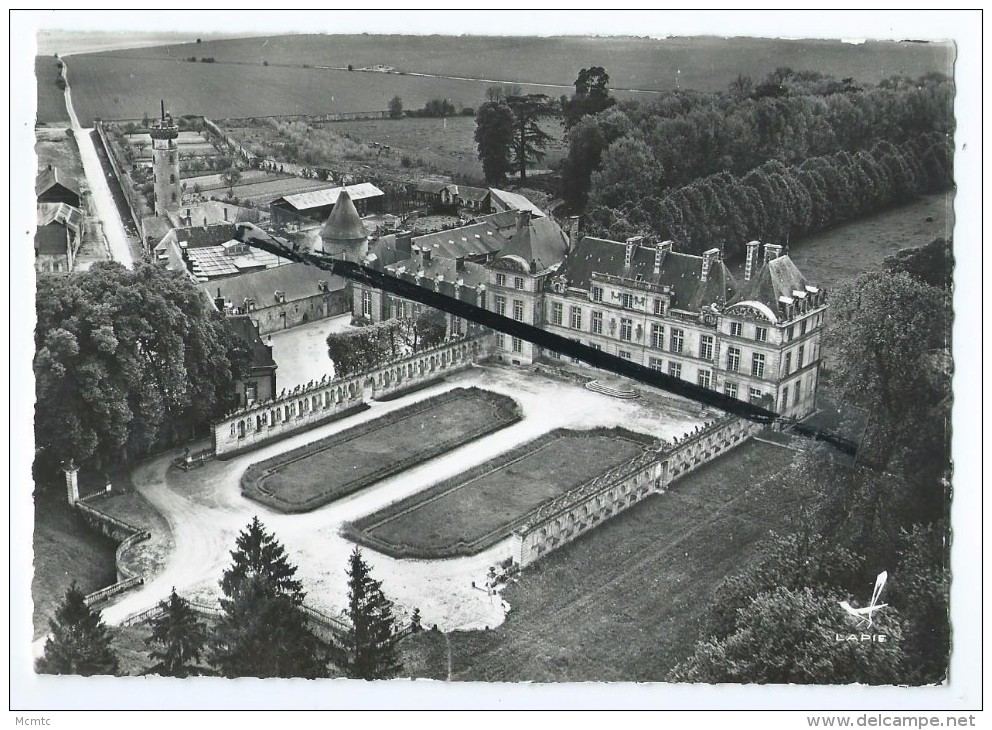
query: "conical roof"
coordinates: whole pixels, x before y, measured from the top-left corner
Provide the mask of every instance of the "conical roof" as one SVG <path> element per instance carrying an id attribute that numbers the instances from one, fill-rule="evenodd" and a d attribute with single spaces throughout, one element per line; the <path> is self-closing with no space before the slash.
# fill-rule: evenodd
<path id="1" fill-rule="evenodd" d="M 368 235 L 355 206 L 351 199 L 347 189 L 342 189 L 327 220 L 321 229 L 320 234 L 321 239 L 337 241 L 363 241 L 367 239 Z"/>

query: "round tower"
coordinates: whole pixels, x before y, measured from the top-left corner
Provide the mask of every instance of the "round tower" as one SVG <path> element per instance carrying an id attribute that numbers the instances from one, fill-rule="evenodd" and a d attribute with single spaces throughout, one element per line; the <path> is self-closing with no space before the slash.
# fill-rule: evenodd
<path id="1" fill-rule="evenodd" d="M 154 210 L 156 215 L 163 215 L 165 211 L 178 208 L 181 204 L 181 190 L 177 141 L 179 134 L 178 125 L 174 124 L 170 115 L 166 114 L 163 100 L 161 110 L 161 118 L 152 123 L 149 130 L 152 141 L 154 184 Z"/>
<path id="2" fill-rule="evenodd" d="M 334 258 L 358 262 L 362 261 L 368 252 L 368 234 L 346 188 L 343 187 L 327 220 L 321 229 L 319 250 Z"/>

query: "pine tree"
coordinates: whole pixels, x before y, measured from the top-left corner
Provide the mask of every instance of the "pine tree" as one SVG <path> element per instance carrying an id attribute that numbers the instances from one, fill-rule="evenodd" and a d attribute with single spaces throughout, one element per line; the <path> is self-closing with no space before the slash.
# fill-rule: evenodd
<path id="1" fill-rule="evenodd" d="M 44 656 L 37 661 L 36 668 L 38 672 L 46 674 L 74 674 L 86 676 L 117 674 L 119 669 L 117 657 L 111 647 L 108 630 L 101 620 L 100 614 L 86 605 L 84 595 L 73 582 L 56 612 L 55 618 L 49 621 L 52 634 L 46 641 Z"/>
<path id="2" fill-rule="evenodd" d="M 152 620 L 152 633 L 146 640 L 146 644 L 155 648 L 149 651 L 150 658 L 156 662 L 150 672 L 165 676 L 184 677 L 199 673 L 194 665 L 199 661 L 206 639 L 206 632 L 204 626 L 186 600 L 179 596 L 173 588 L 170 598 L 160 604 L 164 611 L 164 615 Z"/>
<path id="3" fill-rule="evenodd" d="M 301 582 L 293 578 L 297 569 L 288 561 L 284 548 L 256 517 L 238 537 L 231 567 L 222 575 L 221 586 L 225 597 L 220 602 L 224 612 L 219 621 L 209 661 L 223 676 L 286 677 L 314 678 L 328 676 L 326 649 L 309 629 L 301 606 L 305 596 Z"/>
<path id="4" fill-rule="evenodd" d="M 347 657 L 346 668 L 350 677 L 369 680 L 390 678 L 398 672 L 400 667 L 396 649 L 397 635 L 396 621 L 392 613 L 392 603 L 386 599 L 381 589 L 381 582 L 373 579 L 368 565 L 364 560 L 357 546 L 349 557 L 349 615 L 351 625 L 345 641 Z"/>

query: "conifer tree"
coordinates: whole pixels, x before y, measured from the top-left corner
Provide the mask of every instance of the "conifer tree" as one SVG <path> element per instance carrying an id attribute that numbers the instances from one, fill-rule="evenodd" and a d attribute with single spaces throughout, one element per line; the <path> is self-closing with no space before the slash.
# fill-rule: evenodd
<path id="1" fill-rule="evenodd" d="M 223 676 L 286 677 L 318 678 L 327 676 L 327 655 L 325 648 L 309 629 L 301 606 L 305 596 L 301 582 L 294 578 L 297 569 L 288 561 L 284 548 L 256 517 L 237 539 L 237 549 L 232 552 L 233 564 L 222 576 L 221 586 L 225 597 L 220 600 L 223 612 L 219 621 L 209 661 Z"/>
<path id="2" fill-rule="evenodd" d="M 151 668 L 151 673 L 174 677 L 185 677 L 200 673 L 195 665 L 199 661 L 206 639 L 206 632 L 204 626 L 186 600 L 178 595 L 173 587 L 170 598 L 159 605 L 165 610 L 163 615 L 152 620 L 152 633 L 146 640 L 146 644 L 152 647 L 148 655 L 157 663 Z"/>
<path id="3" fill-rule="evenodd" d="M 360 550 L 356 547 L 350 556 L 347 573 L 349 578 L 349 615 L 351 625 L 345 641 L 346 649 L 346 669 L 350 677 L 370 680 L 391 678 L 400 670 L 400 664 L 397 656 L 396 643 L 398 638 L 395 618 L 392 613 L 392 603 L 386 599 L 381 589 L 381 582 L 373 579 L 368 565 L 362 557 Z"/>
<path id="4" fill-rule="evenodd" d="M 109 634 L 98 613 L 86 605 L 84 595 L 73 581 L 56 613 L 55 618 L 50 620 L 51 636 L 46 640 L 44 656 L 36 662 L 36 671 L 46 674 L 73 674 L 86 676 L 118 674 L 118 659 L 111 646 Z"/>

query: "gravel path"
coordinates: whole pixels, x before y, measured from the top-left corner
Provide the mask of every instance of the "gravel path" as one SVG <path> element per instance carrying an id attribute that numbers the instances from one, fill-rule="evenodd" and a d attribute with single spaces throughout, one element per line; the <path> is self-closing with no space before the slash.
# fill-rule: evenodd
<path id="1" fill-rule="evenodd" d="M 353 545 L 337 534 L 342 522 L 351 521 L 558 427 L 620 426 L 665 438 L 680 435 L 700 423 L 696 409 L 677 403 L 647 406 L 640 400 L 623 401 L 513 368 L 477 366 L 433 387 L 387 403 L 373 403 L 370 411 L 312 430 L 226 462 L 215 461 L 188 473 L 167 471 L 170 457 L 162 457 L 142 465 L 135 473 L 135 487 L 166 517 L 176 544 L 159 575 L 102 611 L 107 623 L 117 623 L 161 600 L 174 585 L 179 592 L 198 601 L 214 602 L 220 594 L 218 581 L 229 560 L 235 537 L 256 513 L 284 545 L 308 593 L 307 603 L 330 614 L 339 614 L 347 603 L 345 564 Z M 281 515 L 240 496 L 239 478 L 248 465 L 453 388 L 473 385 L 509 395 L 519 402 L 526 416 L 521 422 L 308 514 Z M 490 565 L 511 555 L 509 538 L 476 556 L 445 560 L 397 560 L 366 549 L 364 553 L 389 597 L 395 600 L 400 613 L 419 607 L 426 627 L 436 624 L 443 631 L 476 629 L 501 624 L 509 607 L 500 597 L 472 588 L 472 582 L 482 583 Z"/>

